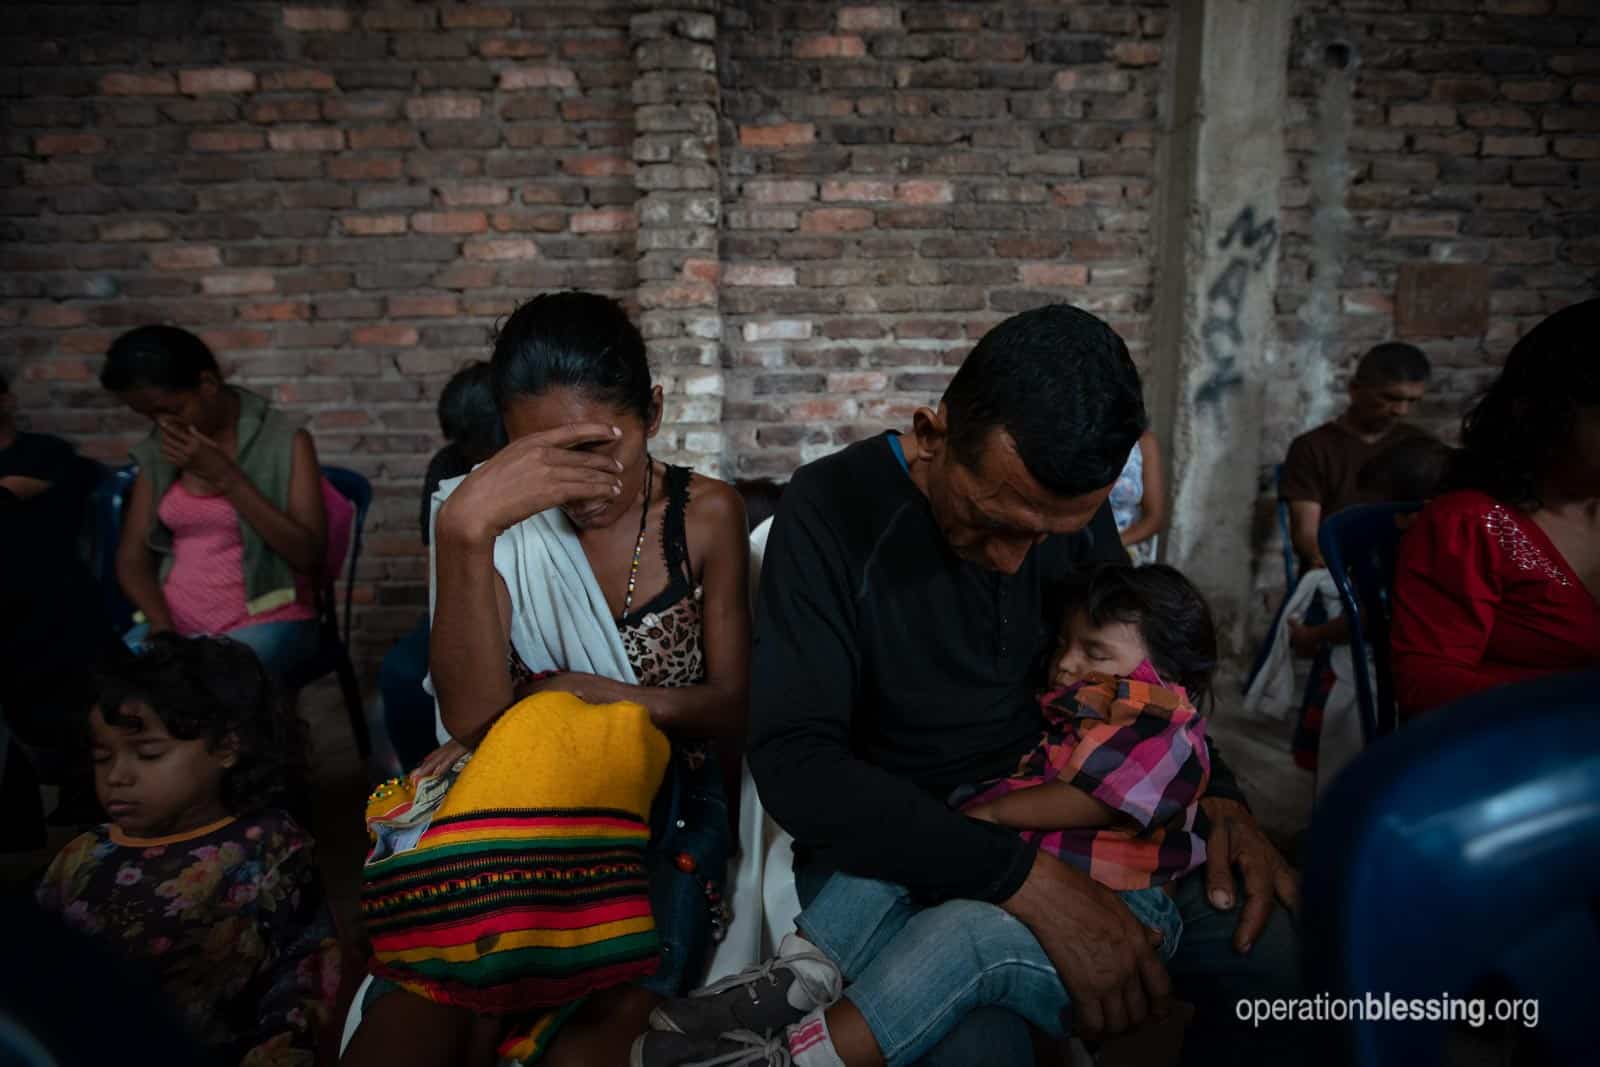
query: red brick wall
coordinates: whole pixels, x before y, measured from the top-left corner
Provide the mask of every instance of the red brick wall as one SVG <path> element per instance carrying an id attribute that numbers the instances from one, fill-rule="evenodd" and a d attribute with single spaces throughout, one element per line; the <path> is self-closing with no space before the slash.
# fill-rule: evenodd
<path id="1" fill-rule="evenodd" d="M 353 465 L 377 484 L 357 627 L 368 655 L 412 621 L 422 600 L 423 562 L 413 523 L 423 464 L 438 442 L 432 403 L 453 368 L 485 353 L 495 319 L 538 289 L 583 285 L 636 303 L 671 392 L 664 452 L 734 475 L 787 475 L 799 462 L 904 419 L 934 397 L 978 335 L 1009 312 L 1070 298 L 1116 323 L 1147 369 L 1158 134 L 1171 13 L 1165 3 L 1023 0 L 722 0 L 640 3 L 207 4 L 175 2 L 9 5 L 0 54 L 0 366 L 14 375 L 30 423 L 113 458 L 142 427 L 99 392 L 93 377 L 108 340 L 133 324 L 166 319 L 202 330 L 234 375 L 310 421 L 325 461 Z M 1545 311 L 1600 286 L 1600 28 L 1584 0 L 1301 0 L 1289 64 L 1279 336 L 1262 457 L 1269 464 L 1318 411 L 1335 411 L 1349 357 L 1391 331 L 1399 265 L 1416 259 L 1485 264 L 1494 290 L 1487 330 L 1421 342 L 1441 367 L 1427 420 L 1447 427 L 1515 335 Z M 1318 340 L 1309 326 L 1327 157 L 1336 159 L 1346 237 L 1326 286 L 1333 309 Z M 1322 136 L 1329 43 L 1350 46 L 1350 125 L 1331 157 Z"/>
<path id="2" fill-rule="evenodd" d="M 1435 374 L 1416 419 L 1449 441 L 1457 437 L 1461 415 L 1494 374 L 1514 340 L 1550 311 L 1600 291 L 1600 23 L 1594 3 L 1579 0 L 1300 0 L 1290 57 L 1278 307 L 1278 370 L 1270 385 L 1256 539 L 1260 628 L 1269 620 L 1283 583 L 1271 472 L 1295 435 L 1342 411 L 1353 362 L 1371 345 L 1400 335 L 1395 302 L 1403 264 L 1480 264 L 1489 284 L 1488 324 L 1457 336 L 1403 336 L 1429 354 Z M 1315 254 L 1329 227 L 1343 234 L 1326 279 Z M 1330 123 L 1328 112 L 1345 77 L 1348 121 Z M 1320 285 L 1330 313 L 1318 329 L 1313 295 Z M 1332 159 L 1343 173 L 1318 173 Z"/>
<path id="3" fill-rule="evenodd" d="M 1068 297 L 1112 320 L 1140 353 L 1147 322 L 1153 249 L 1151 207 L 1165 4 L 1012 2 L 857 4 L 803 0 L 750 0 L 725 4 L 722 21 L 724 212 L 722 291 L 729 447 L 739 474 L 785 476 L 802 461 L 907 419 L 914 407 L 934 400 L 977 336 L 1009 313 Z"/>
<path id="4" fill-rule="evenodd" d="M 109 339 L 129 326 L 163 319 L 195 328 L 212 345 L 236 382 L 261 390 L 310 423 L 323 461 L 353 466 L 377 483 L 360 588 L 367 651 L 413 622 L 426 593 L 415 518 L 424 465 L 439 442 L 433 404 L 443 380 L 465 360 L 484 357 L 493 325 L 517 300 L 543 288 L 578 286 L 629 294 L 634 286 L 631 69 L 627 3 L 586 1 L 511 8 L 425 3 L 393 8 L 180 3 L 8 5 L 0 62 L 5 134 L 0 165 L 0 365 L 20 378 L 17 391 L 32 427 L 68 436 L 92 453 L 114 459 L 145 427 L 102 395 L 94 379 Z"/>
<path id="5" fill-rule="evenodd" d="M 1487 329 L 1456 337 L 1407 337 L 1428 353 L 1437 371 L 1421 419 L 1443 434 L 1455 434 L 1464 408 L 1492 375 L 1513 341 L 1547 313 L 1600 290 L 1600 21 L 1595 4 L 1579 0 L 1388 0 L 1379 4 L 1302 0 L 1290 62 L 1290 118 L 1279 295 L 1281 341 L 1290 348 L 1306 334 L 1301 305 L 1312 284 L 1313 213 L 1325 207 L 1312 188 L 1319 138 L 1318 119 L 1330 45 L 1348 45 L 1355 77 L 1350 129 L 1346 144 L 1348 235 L 1336 288 L 1335 342 L 1320 353 L 1335 366 L 1341 389 L 1356 356 L 1374 343 L 1397 336 L 1395 300 L 1401 264 L 1424 262 L 1486 265 L 1491 294 Z M 1299 409 L 1286 403 L 1268 433 L 1274 454 L 1281 454 Z"/>

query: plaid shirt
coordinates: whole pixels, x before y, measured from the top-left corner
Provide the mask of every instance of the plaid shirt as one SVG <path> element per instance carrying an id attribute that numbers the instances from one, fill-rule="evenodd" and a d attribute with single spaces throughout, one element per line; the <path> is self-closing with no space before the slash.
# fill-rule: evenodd
<path id="1" fill-rule="evenodd" d="M 1117 890 L 1143 889 L 1170 881 L 1203 864 L 1206 856 L 1198 803 L 1211 773 L 1203 720 L 1182 690 L 1129 679 L 1092 675 L 1040 697 L 1047 729 L 1037 746 L 1022 758 L 1014 775 L 987 784 L 960 805 L 965 809 L 1012 792 L 1061 779 L 1129 817 L 1138 829 L 1114 827 L 1020 831 L 1024 839 L 1084 871 L 1104 886 Z"/>

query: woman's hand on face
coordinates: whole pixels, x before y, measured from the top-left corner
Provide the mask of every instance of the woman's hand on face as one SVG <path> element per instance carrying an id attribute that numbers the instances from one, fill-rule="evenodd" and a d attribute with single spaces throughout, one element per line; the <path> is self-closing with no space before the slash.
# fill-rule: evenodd
<path id="1" fill-rule="evenodd" d="M 471 473 L 445 503 L 439 515 L 440 534 L 489 543 L 503 531 L 526 518 L 553 507 L 613 497 L 621 492 L 621 462 L 610 456 L 581 449 L 583 445 L 613 441 L 621 432 L 615 427 L 597 423 L 579 423 L 516 439 Z"/>
<path id="2" fill-rule="evenodd" d="M 237 466 L 232 458 L 215 442 L 189 424 L 177 418 L 163 417 L 158 421 L 162 456 L 167 462 L 226 491 L 238 472 Z"/>

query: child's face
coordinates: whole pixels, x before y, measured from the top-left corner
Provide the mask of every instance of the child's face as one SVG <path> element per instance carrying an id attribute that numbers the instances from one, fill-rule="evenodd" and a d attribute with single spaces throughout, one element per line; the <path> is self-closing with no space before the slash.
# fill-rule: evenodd
<path id="1" fill-rule="evenodd" d="M 121 716 L 137 720 L 136 727 L 108 725 L 98 707 L 91 712 L 92 755 L 97 796 L 112 822 L 126 833 L 140 837 L 154 837 L 186 832 L 223 818 L 227 813 L 221 802 L 222 776 L 237 761 L 233 752 L 212 752 L 203 740 L 182 740 L 172 737 L 156 714 L 142 703 L 130 702 L 122 707 Z"/>
<path id="2" fill-rule="evenodd" d="M 1135 623 L 1112 621 L 1096 626 L 1083 609 L 1076 609 L 1068 615 L 1063 627 L 1053 672 L 1053 683 L 1065 684 L 1091 672 L 1123 677 L 1133 674 L 1148 657 L 1148 650 Z"/>

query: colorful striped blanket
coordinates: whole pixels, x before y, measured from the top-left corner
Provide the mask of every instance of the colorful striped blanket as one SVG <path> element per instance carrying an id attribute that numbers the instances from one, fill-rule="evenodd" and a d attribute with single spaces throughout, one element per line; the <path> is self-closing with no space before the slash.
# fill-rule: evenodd
<path id="1" fill-rule="evenodd" d="M 670 745 L 638 703 L 588 705 L 568 693 L 544 693 L 508 709 L 458 774 L 412 847 L 397 851 L 378 845 L 394 836 L 376 830 L 414 816 L 413 804 L 438 784 L 414 779 L 384 784 L 368 803 L 375 848 L 364 870 L 361 910 L 374 950 L 373 972 L 421 996 L 488 1014 L 504 1015 L 573 1005 L 585 994 L 638 979 L 656 969 L 659 945 L 651 913 L 644 859 L 650 806 L 666 769 Z M 545 1013 L 542 1021 L 550 1030 L 564 1012 Z"/>

